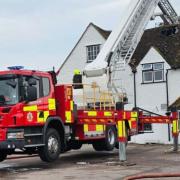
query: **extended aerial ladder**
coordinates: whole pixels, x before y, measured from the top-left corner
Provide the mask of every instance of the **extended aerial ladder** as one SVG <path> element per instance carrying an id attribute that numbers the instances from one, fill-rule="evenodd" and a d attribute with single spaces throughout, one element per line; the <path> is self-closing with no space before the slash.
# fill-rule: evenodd
<path id="1" fill-rule="evenodd" d="M 126 65 L 129 63 L 133 55 L 148 23 L 153 15 L 155 10 L 158 5 L 164 15 L 160 17 L 164 20 L 166 24 L 178 24 L 179 22 L 177 14 L 168 0 L 134 0 L 130 2 L 129 8 L 124 15 L 124 17 L 117 28 L 112 32 L 110 36 L 107 40 L 102 49 L 97 57 L 93 62 L 86 66 L 84 72 L 87 77 L 92 77 L 101 76 L 107 72 L 109 76 L 109 82 L 108 87 L 113 91 L 118 92 L 117 84 L 120 84 L 120 79 L 118 76 L 118 72 L 124 70 Z"/>

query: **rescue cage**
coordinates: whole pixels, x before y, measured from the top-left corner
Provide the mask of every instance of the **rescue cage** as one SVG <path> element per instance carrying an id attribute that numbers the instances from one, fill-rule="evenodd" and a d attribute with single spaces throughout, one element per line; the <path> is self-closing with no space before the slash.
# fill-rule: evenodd
<path id="1" fill-rule="evenodd" d="M 70 84 L 72 87 L 81 85 L 82 88 L 80 89 L 73 89 L 73 99 L 75 104 L 77 104 L 78 108 L 79 109 L 100 110 L 114 110 L 116 106 L 116 99 L 119 99 L 119 102 L 123 102 L 124 98 L 126 97 L 126 93 L 114 93 L 111 91 L 107 89 L 103 90 L 100 87 L 96 82 L 91 83 L 93 84 L 80 84 L 78 83 Z"/>

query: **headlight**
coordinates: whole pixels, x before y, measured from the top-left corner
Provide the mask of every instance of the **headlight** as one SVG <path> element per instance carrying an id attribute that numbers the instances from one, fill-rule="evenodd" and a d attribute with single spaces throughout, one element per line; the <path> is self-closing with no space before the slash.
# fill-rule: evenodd
<path id="1" fill-rule="evenodd" d="M 7 134 L 7 139 L 24 139 L 24 132 L 12 132 L 10 133 Z"/>

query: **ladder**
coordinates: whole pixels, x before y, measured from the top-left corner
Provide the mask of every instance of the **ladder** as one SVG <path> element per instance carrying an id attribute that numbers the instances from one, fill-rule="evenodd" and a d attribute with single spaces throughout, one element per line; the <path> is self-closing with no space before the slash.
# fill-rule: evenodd
<path id="1" fill-rule="evenodd" d="M 167 22 L 170 24 L 178 24 L 178 16 L 174 9 L 168 0 L 160 0 L 159 4 L 158 5 L 162 12 L 163 12 L 164 16 L 165 17 Z"/>
<path id="2" fill-rule="evenodd" d="M 120 32 L 124 34 L 120 36 L 120 38 L 117 42 L 112 49 L 111 54 L 112 52 L 111 57 L 109 61 L 109 66 L 111 77 L 110 76 L 108 87 L 111 87 L 111 90 L 113 90 L 115 84 L 119 84 L 118 81 L 118 77 L 120 81 L 122 79 L 118 76 L 119 72 L 124 71 L 126 66 L 130 61 L 137 46 L 143 34 L 147 24 L 153 15 L 155 10 L 158 5 L 161 10 L 166 18 L 166 19 L 169 24 L 178 24 L 178 16 L 177 14 L 171 5 L 168 0 L 139 0 L 134 10 L 130 16 L 122 32 Z M 115 91 L 117 91 L 117 87 Z"/>

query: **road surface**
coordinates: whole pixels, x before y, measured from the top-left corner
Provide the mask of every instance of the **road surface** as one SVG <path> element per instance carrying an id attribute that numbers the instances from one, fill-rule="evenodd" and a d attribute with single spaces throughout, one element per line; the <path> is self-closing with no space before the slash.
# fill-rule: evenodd
<path id="1" fill-rule="evenodd" d="M 141 145 L 129 144 L 127 151 L 128 162 L 133 166 L 125 166 L 117 165 L 118 159 L 118 150 L 114 150 L 113 152 L 95 152 L 90 145 L 84 145 L 82 149 L 77 151 L 71 151 L 61 155 L 59 159 L 55 162 L 49 164 L 43 162 L 37 157 L 32 157 L 28 158 L 7 160 L 1 163 L 0 164 L 0 180 L 112 180 L 123 180 L 127 176 L 141 173 L 160 172 L 180 172 L 180 154 L 170 153 L 165 153 L 171 146 L 157 145 Z M 180 179 L 180 178 L 173 178 L 176 179 Z M 137 165 L 133 165 L 134 163 Z"/>

